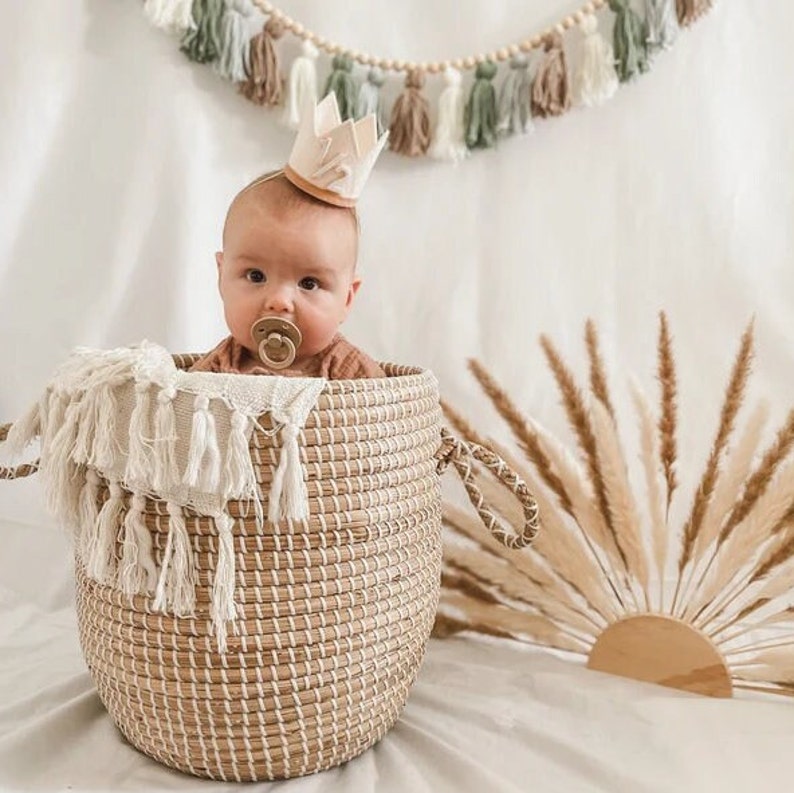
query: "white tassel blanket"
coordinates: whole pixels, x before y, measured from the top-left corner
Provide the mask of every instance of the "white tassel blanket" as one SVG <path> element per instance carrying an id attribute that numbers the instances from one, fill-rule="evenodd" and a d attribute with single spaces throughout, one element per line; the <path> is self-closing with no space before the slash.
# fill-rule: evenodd
<path id="1" fill-rule="evenodd" d="M 90 577 L 129 594 L 152 594 L 154 608 L 181 616 L 193 614 L 195 600 L 192 552 L 182 510 L 184 506 L 215 519 L 219 537 L 219 551 L 213 586 L 212 618 L 221 649 L 225 648 L 226 624 L 237 616 L 234 602 L 235 570 L 232 536 L 233 520 L 225 508 L 229 500 L 246 500 L 264 525 L 259 489 L 248 446 L 257 418 L 268 413 L 281 439 L 279 457 L 268 497 L 268 520 L 308 519 L 308 502 L 298 442 L 300 432 L 326 381 L 321 378 L 290 378 L 180 371 L 164 348 L 145 342 L 136 347 L 104 351 L 81 348 L 75 351 L 50 381 L 40 401 L 10 430 L 6 447 L 14 457 L 38 437 L 41 443 L 40 464 L 50 510 L 74 533 L 76 549 Z M 150 537 L 143 516 L 146 496 L 166 501 L 169 515 L 168 539 L 159 570 L 154 564 Z M 109 497 L 98 510 L 97 498 L 102 476 L 109 484 Z M 133 494 L 124 512 L 123 489 Z M 116 538 L 122 537 L 121 559 L 117 559 Z"/>

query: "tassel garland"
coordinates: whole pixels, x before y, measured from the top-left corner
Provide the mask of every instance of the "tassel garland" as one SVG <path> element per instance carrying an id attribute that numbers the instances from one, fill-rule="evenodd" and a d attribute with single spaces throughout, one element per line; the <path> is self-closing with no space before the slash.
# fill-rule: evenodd
<path id="1" fill-rule="evenodd" d="M 475 81 L 466 107 L 465 122 L 465 141 L 468 149 L 483 148 L 492 148 L 496 143 L 497 138 L 496 133 L 496 97 L 493 80 L 497 72 L 496 64 L 489 62 L 485 62 L 478 65 L 475 72 Z"/>
<path id="2" fill-rule="evenodd" d="M 430 132 L 429 105 L 421 90 L 424 85 L 424 74 L 416 69 L 407 74 L 404 91 L 395 102 L 391 115 L 389 143 L 391 150 L 399 154 L 412 157 L 423 155 L 428 151 L 430 144 Z"/>
<path id="3" fill-rule="evenodd" d="M 332 62 L 332 71 L 327 80 L 323 96 L 327 96 L 331 91 L 335 93 L 340 114 L 342 121 L 354 118 L 356 102 L 356 88 L 354 79 L 352 75 L 353 61 L 348 57 L 341 55 L 335 55 Z"/>
<path id="4" fill-rule="evenodd" d="M 498 124 L 497 129 L 500 134 L 525 134 L 533 130 L 533 125 L 531 111 L 531 81 L 529 73 L 529 62 L 524 54 L 519 54 L 512 57 L 509 66 L 509 72 L 503 84 L 499 95 L 498 110 Z"/>
<path id="5" fill-rule="evenodd" d="M 194 0 L 192 8 L 192 19 L 194 24 L 183 36 L 181 49 L 192 61 L 200 63 L 211 63 L 217 59 L 221 51 L 221 38 L 222 20 L 226 8 L 224 0 Z"/>
<path id="6" fill-rule="evenodd" d="M 316 63 L 319 53 L 317 49 L 309 40 L 302 42 L 301 55 L 295 59 L 290 70 L 286 103 L 282 122 L 291 129 L 297 130 L 305 114 L 313 112 L 318 98 Z"/>
<path id="7" fill-rule="evenodd" d="M 448 66 L 444 73 L 445 87 L 439 99 L 438 112 L 438 120 L 429 154 L 436 159 L 457 163 L 469 156 L 465 141 L 465 102 L 462 85 L 462 76 L 458 70 Z"/>
<path id="8" fill-rule="evenodd" d="M 562 36 L 556 30 L 544 40 L 544 56 L 533 81 L 531 104 L 533 115 L 544 118 L 562 115 L 569 109 L 571 103 L 567 65 Z"/>
<path id="9" fill-rule="evenodd" d="M 281 73 L 279 61 L 275 46 L 275 42 L 282 37 L 285 31 L 283 23 L 277 18 L 271 17 L 265 24 L 261 32 L 255 36 L 250 41 L 246 72 L 246 80 L 240 84 L 240 92 L 252 102 L 264 106 L 273 106 L 281 104 L 283 97 L 284 79 Z"/>
<path id="10" fill-rule="evenodd" d="M 620 85 L 615 67 L 614 53 L 610 44 L 600 35 L 597 18 L 593 15 L 584 18 L 580 26 L 583 36 L 583 49 L 581 62 L 575 76 L 574 85 L 575 100 L 577 104 L 589 107 L 601 105 L 613 96 Z"/>

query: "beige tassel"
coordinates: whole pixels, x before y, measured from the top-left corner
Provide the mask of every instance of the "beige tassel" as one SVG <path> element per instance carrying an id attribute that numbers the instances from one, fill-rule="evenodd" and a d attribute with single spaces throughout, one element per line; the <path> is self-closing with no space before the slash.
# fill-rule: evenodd
<path id="1" fill-rule="evenodd" d="M 563 47 L 563 38 L 559 32 L 554 31 L 544 39 L 544 57 L 539 66 L 532 85 L 532 99 L 531 104 L 533 116 L 542 117 L 560 116 L 569 110 L 571 103 L 568 74 L 566 58 Z"/>
<path id="2" fill-rule="evenodd" d="M 430 145 L 430 126 L 428 102 L 421 92 L 424 82 L 424 74 L 419 70 L 412 70 L 406 77 L 405 88 L 394 104 L 391 115 L 389 144 L 392 151 L 410 157 L 426 155 Z"/>
<path id="3" fill-rule="evenodd" d="M 145 512 L 146 498 L 137 493 L 132 496 L 130 508 L 124 520 L 121 562 L 119 568 L 119 587 L 123 593 L 129 596 L 137 594 L 150 594 L 157 584 L 157 573 L 153 558 L 151 537 L 145 521 Z"/>
<path id="4" fill-rule="evenodd" d="M 189 616 L 195 611 L 195 573 L 191 542 L 188 534 L 182 509 L 179 505 L 169 502 L 167 505 L 169 530 L 161 564 L 160 576 L 156 588 L 153 606 L 156 610 L 165 611 L 170 610 L 175 616 Z"/>
<path id="5" fill-rule="evenodd" d="M 80 529 L 76 544 L 76 551 L 83 564 L 87 566 L 87 561 L 91 554 L 93 547 L 98 540 L 98 528 L 97 521 L 99 512 L 98 501 L 99 489 L 101 482 L 100 478 L 93 468 L 88 468 L 85 475 L 85 483 L 81 491 L 79 509 L 79 523 Z"/>
<path id="6" fill-rule="evenodd" d="M 86 562 L 86 572 L 89 577 L 102 584 L 110 584 L 115 582 L 117 565 L 116 546 L 124 508 L 123 491 L 118 482 L 109 482 L 109 497 L 102 506 L 98 516 L 96 529 Z"/>
<path id="7" fill-rule="evenodd" d="M 38 436 L 40 431 L 39 408 L 39 404 L 35 403 L 21 418 L 16 421 L 10 429 L 6 441 L 6 449 L 9 459 L 14 459 L 18 458 L 29 444 Z"/>
<path id="8" fill-rule="evenodd" d="M 251 39 L 250 46 L 249 62 L 246 70 L 248 79 L 240 85 L 240 92 L 251 101 L 264 106 L 274 106 L 282 103 L 284 91 L 284 79 L 281 73 L 275 42 L 283 36 L 285 28 L 281 20 L 275 17 L 270 17 L 264 26 L 262 31 Z"/>
<path id="9" fill-rule="evenodd" d="M 703 15 L 709 11 L 712 5 L 712 0 L 676 0 L 676 9 L 678 21 L 681 27 L 686 27 L 690 25 Z"/>
<path id="10" fill-rule="evenodd" d="M 176 457 L 176 432 L 173 400 L 177 397 L 174 387 L 161 390 L 157 398 L 157 406 L 155 420 L 154 451 L 154 472 L 153 485 L 156 491 L 163 493 L 179 483 L 179 472 Z"/>
<path id="11" fill-rule="evenodd" d="M 237 615 L 236 606 L 234 600 L 236 579 L 234 546 L 233 542 L 233 520 L 227 513 L 223 513 L 214 518 L 218 532 L 218 552 L 212 591 L 211 615 L 219 652 L 226 652 L 227 623 L 236 619 Z"/>
<path id="12" fill-rule="evenodd" d="M 135 403 L 129 423 L 128 448 L 128 454 L 125 475 L 126 482 L 144 482 L 148 480 L 151 467 L 151 423 L 150 419 L 151 403 L 149 382 L 138 382 L 135 386 Z"/>

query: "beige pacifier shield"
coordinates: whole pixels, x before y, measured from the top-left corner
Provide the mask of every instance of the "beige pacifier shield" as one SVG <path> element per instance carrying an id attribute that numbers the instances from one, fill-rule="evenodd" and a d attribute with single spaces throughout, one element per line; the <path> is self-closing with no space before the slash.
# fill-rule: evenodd
<path id="1" fill-rule="evenodd" d="M 267 317 L 259 320 L 252 326 L 251 334 L 257 347 L 259 356 L 262 362 L 273 369 L 284 369 L 292 364 L 302 340 L 302 336 L 298 328 L 292 323 L 287 320 L 275 317 Z"/>

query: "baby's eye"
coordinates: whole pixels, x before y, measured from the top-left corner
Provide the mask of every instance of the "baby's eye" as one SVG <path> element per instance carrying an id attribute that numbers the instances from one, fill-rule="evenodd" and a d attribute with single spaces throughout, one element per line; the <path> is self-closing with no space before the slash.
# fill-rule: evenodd
<path id="1" fill-rule="evenodd" d="M 299 288 L 309 291 L 319 288 L 320 285 L 317 279 L 313 277 L 305 277 L 299 281 Z"/>
<path id="2" fill-rule="evenodd" d="M 258 269 L 251 269 L 246 272 L 246 277 L 250 282 L 257 283 L 263 283 L 266 279 L 264 273 Z"/>

